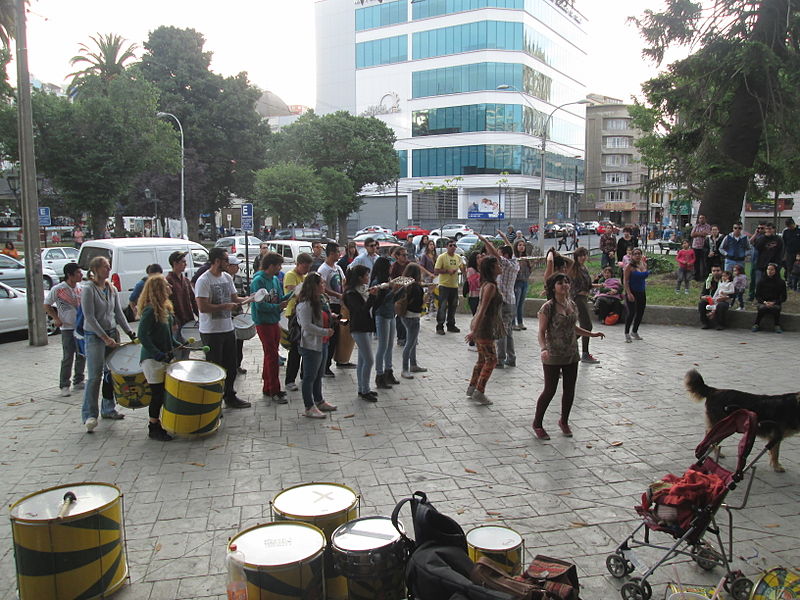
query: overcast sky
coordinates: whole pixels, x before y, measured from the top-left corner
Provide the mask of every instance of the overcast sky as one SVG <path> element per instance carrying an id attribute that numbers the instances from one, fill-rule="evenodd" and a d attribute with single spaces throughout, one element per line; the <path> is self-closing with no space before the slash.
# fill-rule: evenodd
<path id="1" fill-rule="evenodd" d="M 253 84 L 277 94 L 289 104 L 302 104 L 313 107 L 315 103 L 314 0 L 232 0 L 222 3 L 205 0 L 139 0 L 133 4 L 119 0 L 31 0 L 28 22 L 29 63 L 32 76 L 46 82 L 65 84 L 65 76 L 73 71 L 68 60 L 77 53 L 79 43 L 90 43 L 89 35 L 114 33 L 140 45 L 152 30 L 161 25 L 195 28 L 206 37 L 206 50 L 213 52 L 212 70 L 226 76 L 246 70 Z M 657 73 L 656 68 L 640 58 L 641 42 L 634 27 L 625 23 L 628 16 L 639 15 L 647 8 L 658 8 L 663 0 L 576 0 L 576 5 L 589 19 L 588 29 L 590 33 L 587 90 L 626 100 L 639 92 L 639 83 Z"/>

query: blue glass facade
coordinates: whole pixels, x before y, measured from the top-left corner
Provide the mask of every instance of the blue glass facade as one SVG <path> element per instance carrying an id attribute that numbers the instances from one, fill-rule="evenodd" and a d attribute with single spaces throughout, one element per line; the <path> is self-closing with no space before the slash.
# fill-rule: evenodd
<path id="1" fill-rule="evenodd" d="M 406 35 L 402 35 L 382 39 L 358 43 L 356 45 L 356 69 L 379 65 L 403 62 L 407 60 L 408 56 L 408 44 Z"/>
<path id="2" fill-rule="evenodd" d="M 399 177 L 404 178 L 408 177 L 408 150 L 397 150 L 398 159 L 399 165 Z"/>
<path id="3" fill-rule="evenodd" d="M 408 21 L 407 0 L 399 0 L 356 9 L 355 14 L 355 31 L 361 31 L 373 28 L 386 26 Z"/>
<path id="4" fill-rule="evenodd" d="M 567 70 L 584 58 L 576 49 L 556 43 L 538 31 L 519 22 L 491 21 L 481 21 L 414 33 L 412 39 L 412 58 L 421 59 L 486 49 L 495 49 L 521 51 L 557 69 Z"/>

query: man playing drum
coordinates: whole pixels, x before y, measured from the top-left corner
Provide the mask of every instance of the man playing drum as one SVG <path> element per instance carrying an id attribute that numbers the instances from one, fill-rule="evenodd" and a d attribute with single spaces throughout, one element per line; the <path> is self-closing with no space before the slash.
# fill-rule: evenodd
<path id="1" fill-rule="evenodd" d="M 210 268 L 198 278 L 194 289 L 199 311 L 199 326 L 202 342 L 210 348 L 206 355 L 206 360 L 217 364 L 226 370 L 223 398 L 226 405 L 231 408 L 246 408 L 252 404 L 237 397 L 234 388 L 237 371 L 237 358 L 235 333 L 231 313 L 245 300 L 237 296 L 232 277 L 226 271 L 228 263 L 228 254 L 223 248 L 215 247 L 209 251 Z"/>
<path id="2" fill-rule="evenodd" d="M 184 273 L 187 266 L 186 256 L 188 252 L 175 251 L 168 258 L 171 269 L 166 276 L 166 280 L 171 285 L 170 300 L 173 306 L 175 322 L 176 337 L 181 343 L 185 342 L 180 335 L 180 328 L 186 323 L 196 320 L 197 311 L 194 293 L 190 282 Z M 176 352 L 176 356 L 180 361 L 189 357 L 189 349 L 182 349 Z"/>

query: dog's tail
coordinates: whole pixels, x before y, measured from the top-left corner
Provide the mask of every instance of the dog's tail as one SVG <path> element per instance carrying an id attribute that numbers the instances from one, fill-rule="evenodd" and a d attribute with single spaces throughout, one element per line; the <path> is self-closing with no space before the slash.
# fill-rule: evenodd
<path id="1" fill-rule="evenodd" d="M 702 376 L 697 370 L 693 369 L 686 373 L 684 380 L 685 387 L 693 401 L 702 402 L 716 389 L 706 385 Z"/>

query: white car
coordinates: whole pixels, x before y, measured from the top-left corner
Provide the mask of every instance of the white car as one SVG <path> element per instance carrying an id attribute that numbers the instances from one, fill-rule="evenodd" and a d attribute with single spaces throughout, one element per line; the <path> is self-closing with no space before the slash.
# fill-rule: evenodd
<path id="1" fill-rule="evenodd" d="M 469 235 L 474 233 L 473 229 L 466 225 L 462 224 L 447 224 L 438 229 L 431 230 L 429 234 L 430 237 L 446 237 L 458 240 L 465 235 Z"/>
<path id="2" fill-rule="evenodd" d="M 64 265 L 71 263 L 77 263 L 79 252 L 75 247 L 51 247 L 51 248 L 41 248 L 42 264 L 44 267 L 48 267 L 54 270 L 60 279 L 64 279 Z"/>
<path id="3" fill-rule="evenodd" d="M 26 288 L 26 271 L 24 263 L 9 256 L 0 254 L 0 281 L 15 288 Z M 42 267 L 43 285 L 44 289 L 48 290 L 55 284 L 59 282 L 59 277 L 53 269 L 43 265 Z"/>
<path id="4" fill-rule="evenodd" d="M 438 237 L 430 238 L 429 236 L 429 241 L 435 242 L 437 255 L 445 253 L 447 250 L 447 246 L 450 241 L 450 238 L 444 237 Z M 415 236 L 412 240 L 418 250 L 422 236 Z M 465 255 L 465 250 L 457 245 L 455 253 L 459 255 Z"/>
<path id="5" fill-rule="evenodd" d="M 13 288 L 0 282 L 0 333 L 23 331 L 28 329 L 28 320 L 26 295 L 24 290 Z M 47 334 L 52 335 L 58 331 L 53 320 L 46 314 L 47 324 Z"/>
<path id="6" fill-rule="evenodd" d="M 362 230 L 357 231 L 354 237 L 357 237 L 361 235 L 375 233 L 386 233 L 392 236 L 393 232 L 392 229 L 377 225 L 371 225 L 360 229 Z"/>
<path id="7" fill-rule="evenodd" d="M 224 247 L 229 254 L 234 255 L 243 260 L 246 258 L 245 250 L 247 247 L 247 256 L 251 260 L 257 256 L 260 252 L 260 248 L 261 240 L 255 236 L 247 235 L 247 246 L 245 244 L 245 235 L 238 235 L 219 238 L 215 243 L 215 247 Z"/>

